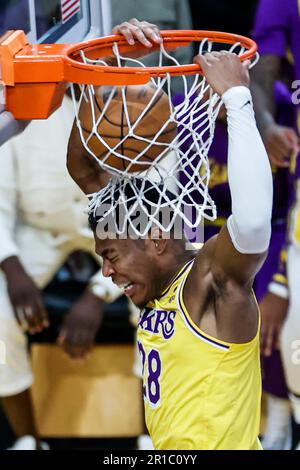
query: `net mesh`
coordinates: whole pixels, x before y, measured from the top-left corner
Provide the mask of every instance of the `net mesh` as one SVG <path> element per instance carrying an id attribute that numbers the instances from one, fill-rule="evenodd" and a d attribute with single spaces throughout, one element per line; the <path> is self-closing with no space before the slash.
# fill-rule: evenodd
<path id="1" fill-rule="evenodd" d="M 165 231 L 171 231 L 178 220 L 186 229 L 193 229 L 199 226 L 202 219 L 215 220 L 217 215 L 215 204 L 209 194 L 210 169 L 208 155 L 213 139 L 216 120 L 219 114 L 222 104 L 221 98 L 212 91 L 204 76 L 198 74 L 191 77 L 181 75 L 182 89 L 181 95 L 173 96 L 172 89 L 172 76 L 167 74 L 163 77 L 151 78 L 154 90 L 153 96 L 141 111 L 139 117 L 131 122 L 127 101 L 127 87 L 121 87 L 122 107 L 128 124 L 127 132 L 111 146 L 101 133 L 101 125 L 116 92 L 116 87 L 111 87 L 103 109 L 97 109 L 95 99 L 96 89 L 93 85 L 81 86 L 79 100 L 72 86 L 72 92 L 77 125 L 84 148 L 96 160 L 100 167 L 111 175 L 109 183 L 97 193 L 90 195 L 90 201 L 87 209 L 99 222 L 108 223 L 110 232 L 120 235 L 126 231 L 137 237 L 145 237 L 154 225 Z M 136 130 L 155 103 L 162 90 L 167 94 L 169 111 L 167 120 L 157 130 L 156 134 L 150 138 L 139 135 Z M 134 138 L 143 143 L 143 150 L 133 157 L 127 155 L 123 150 L 127 140 Z M 114 44 L 114 53 L 119 67 L 126 65 L 143 67 L 141 60 L 124 57 L 119 53 L 118 44 Z M 91 128 L 88 132 L 81 122 L 80 111 L 82 104 L 89 104 L 92 123 Z M 158 66 L 162 66 L 164 58 L 174 65 L 181 65 L 162 44 L 158 56 Z M 199 46 L 199 54 L 203 54 L 207 51 L 220 50 L 218 44 L 204 39 Z M 172 140 L 162 143 L 161 137 L 170 124 L 176 126 L 177 132 Z M 89 64 L 107 65 L 104 60 L 91 60 L 81 51 L 82 62 Z M 156 146 L 158 150 L 156 158 L 145 163 L 145 154 Z M 100 160 L 94 145 L 95 139 L 107 150 Z M 241 55 L 246 50 L 237 43 L 226 49 Z M 111 156 L 122 160 L 123 165 L 112 164 Z"/>

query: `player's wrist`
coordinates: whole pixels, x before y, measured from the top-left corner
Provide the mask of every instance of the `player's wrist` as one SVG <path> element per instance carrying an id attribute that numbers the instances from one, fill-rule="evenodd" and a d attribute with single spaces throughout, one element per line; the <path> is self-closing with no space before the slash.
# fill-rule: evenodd
<path id="1" fill-rule="evenodd" d="M 243 85 L 234 85 L 227 89 L 222 95 L 222 99 L 226 107 L 226 108 L 230 106 L 237 106 L 239 107 L 244 104 L 245 100 L 249 99 L 252 105 L 252 98 L 250 90 L 247 86 Z"/>

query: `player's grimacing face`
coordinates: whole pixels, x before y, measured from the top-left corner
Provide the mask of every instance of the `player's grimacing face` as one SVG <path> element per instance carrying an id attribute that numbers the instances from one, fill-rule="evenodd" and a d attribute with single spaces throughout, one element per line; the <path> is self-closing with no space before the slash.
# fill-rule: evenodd
<path id="1" fill-rule="evenodd" d="M 143 240 L 133 240 L 129 239 L 125 240 L 100 240 L 95 237 L 96 243 L 96 251 L 103 259 L 103 266 L 102 270 L 105 277 L 111 277 L 112 281 L 121 288 L 126 296 L 130 297 L 135 305 L 142 307 L 157 294 L 157 269 L 155 259 L 147 248 L 148 244 Z"/>

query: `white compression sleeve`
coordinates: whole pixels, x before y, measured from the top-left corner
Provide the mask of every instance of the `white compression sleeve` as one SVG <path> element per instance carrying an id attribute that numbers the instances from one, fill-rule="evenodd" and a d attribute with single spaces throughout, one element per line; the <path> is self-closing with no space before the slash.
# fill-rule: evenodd
<path id="1" fill-rule="evenodd" d="M 273 185 L 271 169 L 267 154 L 256 124 L 250 90 L 243 86 L 230 88 L 222 98 L 227 110 L 229 144 L 228 151 L 228 177 L 232 202 L 232 213 L 227 222 L 228 231 L 235 247 L 239 252 L 247 254 L 262 253 L 268 249 L 271 233 L 271 225 L 273 194 Z"/>

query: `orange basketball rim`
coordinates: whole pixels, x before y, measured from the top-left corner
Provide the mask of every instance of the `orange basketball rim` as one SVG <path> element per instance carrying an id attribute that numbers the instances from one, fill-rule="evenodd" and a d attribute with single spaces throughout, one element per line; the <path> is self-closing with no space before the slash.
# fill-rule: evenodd
<path id="1" fill-rule="evenodd" d="M 18 30 L 7 32 L 0 40 L 0 63 L 2 71 L 2 82 L 5 87 L 5 108 L 13 114 L 16 119 L 47 119 L 61 104 L 68 82 L 80 84 L 105 85 L 141 85 L 149 82 L 151 77 L 162 77 L 168 74 L 172 76 L 179 75 L 201 74 L 201 67 L 195 64 L 176 66 L 148 67 L 122 67 L 85 63 L 85 57 L 91 61 L 114 56 L 113 47 L 117 42 L 120 54 L 125 56 L 133 51 L 149 50 L 138 43 L 132 46 L 127 43 L 123 36 L 109 36 L 75 44 L 30 44 L 24 32 Z M 174 50 L 182 46 L 188 46 L 192 41 L 201 42 L 205 40 L 227 44 L 238 44 L 246 51 L 239 56 L 242 61 L 253 58 L 257 51 L 257 44 L 252 40 L 243 36 L 220 32 L 180 30 L 181 31 L 161 31 L 164 47 L 168 50 Z"/>

